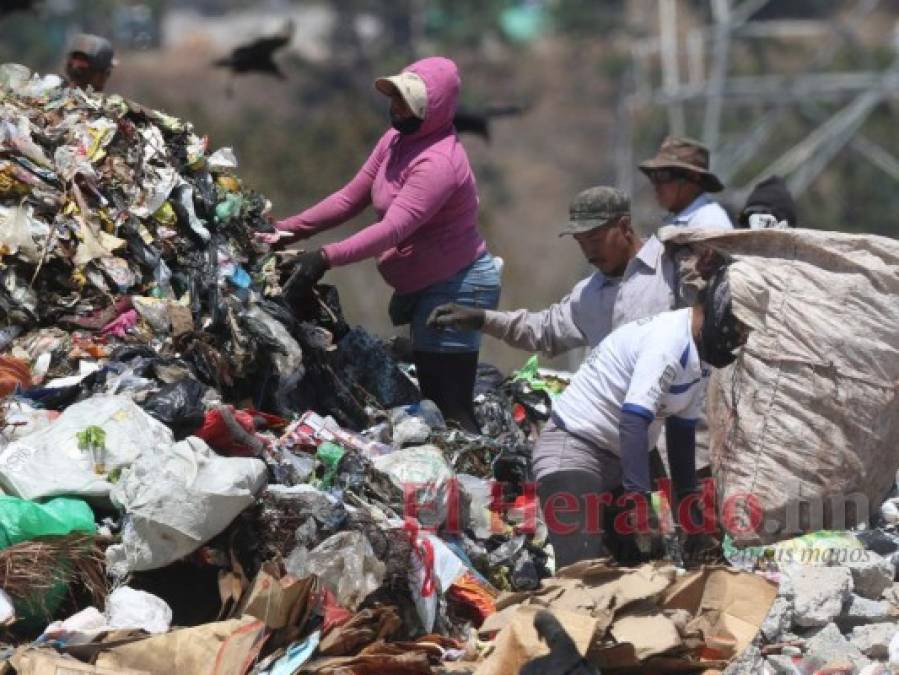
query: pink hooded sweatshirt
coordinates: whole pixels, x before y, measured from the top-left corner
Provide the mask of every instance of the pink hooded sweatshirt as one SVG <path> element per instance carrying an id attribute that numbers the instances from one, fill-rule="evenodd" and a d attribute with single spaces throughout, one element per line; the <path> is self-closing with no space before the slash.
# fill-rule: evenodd
<path id="1" fill-rule="evenodd" d="M 404 69 L 419 74 L 427 88 L 427 108 L 423 124 L 415 134 L 403 135 L 391 128 L 384 134 L 359 172 L 344 188 L 299 214 L 278 223 L 278 229 L 298 232 L 306 237 L 342 224 L 372 204 L 378 216 L 379 221 L 342 241 L 324 246 L 323 250 L 332 268 L 377 256 L 379 270 L 386 281 L 400 293 L 410 293 L 447 279 L 486 253 L 486 245 L 477 228 L 479 200 L 474 176 L 467 157 L 453 126 L 461 80 L 456 66 L 449 58 L 433 57 L 418 61 Z"/>

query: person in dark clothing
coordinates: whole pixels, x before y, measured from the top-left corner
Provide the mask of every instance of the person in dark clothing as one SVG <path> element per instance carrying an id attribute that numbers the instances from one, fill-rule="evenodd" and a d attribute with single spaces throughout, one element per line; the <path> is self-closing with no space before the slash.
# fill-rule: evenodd
<path id="1" fill-rule="evenodd" d="M 750 194 L 738 220 L 738 227 L 746 229 L 766 229 L 770 228 L 783 229 L 797 225 L 796 205 L 783 179 L 776 175 L 768 178 L 758 183 Z"/>

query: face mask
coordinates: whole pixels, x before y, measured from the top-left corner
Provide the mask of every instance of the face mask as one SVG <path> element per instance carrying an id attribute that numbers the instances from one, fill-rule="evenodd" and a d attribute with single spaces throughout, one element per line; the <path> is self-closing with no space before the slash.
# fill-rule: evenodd
<path id="1" fill-rule="evenodd" d="M 412 134 L 419 130 L 423 124 L 423 120 L 413 116 L 402 118 L 397 117 L 391 113 L 390 118 L 391 126 L 399 132 L 404 135 Z"/>
<path id="2" fill-rule="evenodd" d="M 706 320 L 703 324 L 700 337 L 700 344 L 697 345 L 701 360 L 716 368 L 723 368 L 733 363 L 736 359 L 736 355 L 733 350 L 727 348 L 726 343 L 721 340 L 714 323 Z"/>

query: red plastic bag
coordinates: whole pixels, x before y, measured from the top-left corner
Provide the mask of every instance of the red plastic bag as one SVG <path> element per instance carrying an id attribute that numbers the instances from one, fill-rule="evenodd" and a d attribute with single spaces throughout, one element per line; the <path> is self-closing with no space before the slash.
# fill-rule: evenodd
<path id="1" fill-rule="evenodd" d="M 202 426 L 194 435 L 200 438 L 220 454 L 228 456 L 256 456 L 264 442 L 256 436 L 255 418 L 261 418 L 269 428 L 279 428 L 286 425 L 286 421 L 279 417 L 252 410 L 236 410 L 231 406 L 225 406 L 226 411 L 233 419 L 233 425 L 226 420 L 221 408 L 215 408 L 207 412 Z"/>

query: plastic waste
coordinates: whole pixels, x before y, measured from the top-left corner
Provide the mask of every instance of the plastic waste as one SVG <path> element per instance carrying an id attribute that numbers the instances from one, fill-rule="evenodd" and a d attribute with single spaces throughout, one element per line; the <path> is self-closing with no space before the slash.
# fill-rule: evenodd
<path id="1" fill-rule="evenodd" d="M 157 393 L 148 398 L 142 405 L 143 409 L 171 429 L 178 440 L 197 430 L 203 425 L 205 414 L 204 396 L 206 391 L 206 387 L 192 378 L 185 378 L 180 381 L 162 386 Z"/>
<path id="2" fill-rule="evenodd" d="M 322 631 L 315 630 L 306 639 L 289 646 L 284 654 L 269 666 L 260 671 L 260 675 L 292 675 L 297 672 L 302 665 L 309 661 L 318 647 Z"/>
<path id="3" fill-rule="evenodd" d="M 325 442 L 318 446 L 316 457 L 326 469 L 322 478 L 322 484 L 327 488 L 333 484 L 337 474 L 340 463 L 346 453 L 345 449 L 335 443 Z"/>
<path id="4" fill-rule="evenodd" d="M 78 442 L 79 449 L 90 454 L 95 474 L 101 475 L 105 473 L 106 436 L 102 428 L 92 424 L 76 434 Z"/>
<path id="5" fill-rule="evenodd" d="M 186 223 L 191 231 L 199 237 L 202 242 L 209 242 L 211 235 L 204 222 L 197 215 L 194 208 L 194 197 L 193 188 L 186 182 L 178 186 L 171 194 L 171 204 L 180 222 Z"/>
<path id="6" fill-rule="evenodd" d="M 467 498 L 468 504 L 468 520 L 462 524 L 479 539 L 488 539 L 493 533 L 493 521 L 494 515 L 490 508 L 493 498 L 493 485 L 491 481 L 467 474 L 461 473 L 455 476 L 462 492 Z"/>
<path id="7" fill-rule="evenodd" d="M 138 296 L 133 296 L 131 299 L 134 307 L 140 315 L 150 326 L 155 332 L 167 334 L 170 330 L 171 326 L 168 309 L 168 302 L 159 298 Z"/>
<path id="8" fill-rule="evenodd" d="M 416 416 L 407 416 L 394 426 L 393 433 L 393 442 L 396 447 L 405 447 L 411 445 L 421 445 L 427 442 L 431 434 L 431 428 L 420 418 Z"/>
<path id="9" fill-rule="evenodd" d="M 69 646 L 86 644 L 94 640 L 96 636 L 110 628 L 107 624 L 105 616 L 96 607 L 90 606 L 61 621 L 55 621 L 46 626 L 43 633 L 38 640 L 39 643 L 54 643 L 58 645 Z"/>
<path id="10" fill-rule="evenodd" d="M 28 388 L 31 384 L 31 371 L 28 363 L 20 359 L 0 355 L 0 397 L 6 396 L 12 393 L 18 388 Z"/>
<path id="11" fill-rule="evenodd" d="M 419 617 L 426 632 L 431 632 L 434 627 L 440 595 L 447 590 L 468 572 L 468 568 L 438 536 L 428 533 L 420 532 L 414 535 L 414 546 L 411 553 L 409 581 L 410 589 Z"/>
<path id="12" fill-rule="evenodd" d="M 127 586 L 123 586 L 116 589 L 108 596 L 106 602 L 105 615 L 109 626 L 116 629 L 133 629 L 138 628 L 152 634 L 164 633 L 168 631 L 172 622 L 172 610 L 164 600 L 148 592 L 133 589 Z"/>
<path id="13" fill-rule="evenodd" d="M 172 431 L 146 413 L 127 397 L 122 395 L 107 396 L 102 394 L 93 396 L 68 407 L 57 420 L 47 427 L 11 443 L 0 452 L 0 483 L 7 492 L 25 499 L 32 499 L 60 495 L 78 495 L 88 497 L 106 497 L 112 487 L 106 476 L 98 476 L 94 471 L 92 458 L 78 448 L 77 434 L 90 425 L 100 426 L 106 434 L 106 467 L 109 472 L 129 465 L 143 454 L 163 454 L 173 443 Z"/>
<path id="14" fill-rule="evenodd" d="M 73 532 L 95 533 L 96 529 L 93 512 L 88 504 L 83 500 L 66 497 L 59 497 L 40 503 L 11 496 L 0 496 L 0 550 L 21 542 L 45 536 L 64 535 Z"/>
<path id="15" fill-rule="evenodd" d="M 132 465 L 123 471 L 110 496 L 113 502 L 126 513 L 121 543 L 108 548 L 106 554 L 108 569 L 115 576 L 122 576 L 132 571 L 147 570 L 163 567 L 192 552 L 227 527 L 238 514 L 251 504 L 265 483 L 266 474 L 264 462 L 253 458 L 228 458 L 217 456 L 201 439 L 190 437 L 175 444 L 167 451 L 163 449 L 144 454 Z"/>
<path id="16" fill-rule="evenodd" d="M 372 460 L 375 468 L 387 475 L 395 486 L 404 493 L 406 517 L 417 519 L 421 526 L 428 528 L 437 528 L 445 522 L 448 514 L 449 483 L 454 480 L 454 474 L 439 448 L 428 445 L 398 451 Z"/>
<path id="17" fill-rule="evenodd" d="M 328 538 L 311 551 L 301 547 L 294 549 L 285 562 L 285 568 L 289 574 L 301 578 L 311 574 L 316 574 L 323 584 L 334 593 L 339 604 L 351 610 L 355 611 L 365 598 L 380 587 L 384 579 L 385 565 L 376 558 L 370 543 L 362 533 L 357 531 L 342 531 Z"/>
<path id="18" fill-rule="evenodd" d="M 722 544 L 722 548 L 725 559 L 734 567 L 747 571 L 758 569 L 773 571 L 779 570 L 788 565 L 829 565 L 847 561 L 851 558 L 852 552 L 865 550 L 863 544 L 852 532 L 821 530 L 766 546 L 737 547 L 729 535 L 725 534 Z"/>
<path id="19" fill-rule="evenodd" d="M 235 154 L 231 147 L 224 147 L 217 150 L 207 157 L 206 164 L 210 172 L 217 173 L 227 173 L 237 169 L 238 162 Z"/>
<path id="20" fill-rule="evenodd" d="M 0 589 L 0 627 L 4 626 L 13 621 L 15 617 L 15 609 L 13 601 L 7 593 L 2 589 Z"/>

